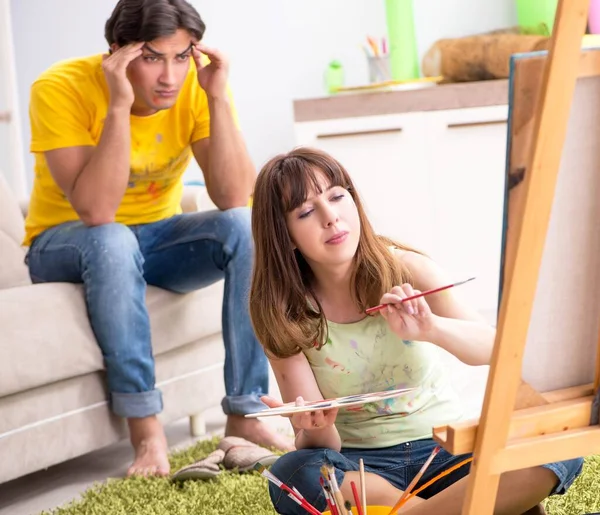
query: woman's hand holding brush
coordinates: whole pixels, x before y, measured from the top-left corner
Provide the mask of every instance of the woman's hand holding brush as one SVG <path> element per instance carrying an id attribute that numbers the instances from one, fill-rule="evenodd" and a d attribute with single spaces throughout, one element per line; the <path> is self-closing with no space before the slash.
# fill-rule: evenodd
<path id="1" fill-rule="evenodd" d="M 434 316 L 424 296 L 419 296 L 410 300 L 405 300 L 420 294 L 419 290 L 414 290 L 410 284 L 406 283 L 401 286 L 395 286 L 387 293 L 382 296 L 380 303 L 386 305 L 380 311 L 381 315 L 386 319 L 391 330 L 404 340 L 426 340 L 428 334 L 432 328 L 434 323 Z"/>

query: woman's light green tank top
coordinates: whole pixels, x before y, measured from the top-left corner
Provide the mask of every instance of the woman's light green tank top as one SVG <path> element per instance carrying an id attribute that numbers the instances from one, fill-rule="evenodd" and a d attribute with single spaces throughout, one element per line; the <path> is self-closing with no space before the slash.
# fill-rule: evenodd
<path id="1" fill-rule="evenodd" d="M 432 437 L 432 427 L 460 420 L 462 415 L 461 402 L 449 383 L 449 378 L 440 358 L 444 350 L 428 342 L 402 340 L 390 330 L 383 316 L 368 316 L 361 321 L 347 324 L 328 322 L 329 337 L 326 344 L 319 350 L 315 348 L 304 351 L 324 398 L 329 398 L 410 387 L 417 388 L 397 398 L 339 410 L 336 423 L 343 447 L 366 448 L 378 448 L 396 445 L 413 440 Z"/>

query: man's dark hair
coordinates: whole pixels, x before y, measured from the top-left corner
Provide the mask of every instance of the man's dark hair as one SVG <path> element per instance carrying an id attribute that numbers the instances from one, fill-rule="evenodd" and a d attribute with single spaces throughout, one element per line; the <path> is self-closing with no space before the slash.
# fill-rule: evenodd
<path id="1" fill-rule="evenodd" d="M 119 0 L 105 26 L 105 37 L 109 45 L 115 43 L 120 46 L 137 42 L 146 42 L 174 34 L 177 29 L 185 29 L 200 42 L 205 30 L 205 25 L 195 8 L 184 0 Z"/>

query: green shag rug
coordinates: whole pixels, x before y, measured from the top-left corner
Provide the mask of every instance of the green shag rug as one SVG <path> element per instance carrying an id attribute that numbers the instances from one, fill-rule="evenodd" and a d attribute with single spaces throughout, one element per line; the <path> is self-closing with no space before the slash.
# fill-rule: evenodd
<path id="1" fill-rule="evenodd" d="M 164 478 L 123 478 L 109 480 L 86 491 L 81 498 L 66 506 L 40 515 L 224 515 L 250 514 L 255 515 L 275 515 L 267 493 L 267 480 L 255 472 L 246 475 L 224 470 L 216 479 L 208 481 L 188 481 L 178 484 Z M 578 515 L 600 511 L 600 456 L 587 458 L 584 471 L 565 496 L 556 496 L 548 499 L 545 504 L 548 515 Z M 201 442 L 189 449 L 172 455 L 171 460 L 172 471 L 186 465 L 204 457 L 215 449 L 218 442 L 217 438 Z"/>

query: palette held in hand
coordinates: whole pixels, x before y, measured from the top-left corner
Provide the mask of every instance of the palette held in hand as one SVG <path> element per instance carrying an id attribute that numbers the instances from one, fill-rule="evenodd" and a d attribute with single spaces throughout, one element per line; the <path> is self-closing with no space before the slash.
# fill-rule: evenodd
<path id="1" fill-rule="evenodd" d="M 297 413 L 317 411 L 335 408 L 344 408 L 391 399 L 415 390 L 415 388 L 405 388 L 399 389 L 354 395 L 318 401 L 310 401 L 301 406 L 296 406 L 295 403 L 288 403 L 279 407 L 266 409 L 262 411 L 245 415 L 248 418 L 252 418 L 274 416 L 283 416 L 292 415 Z"/>

